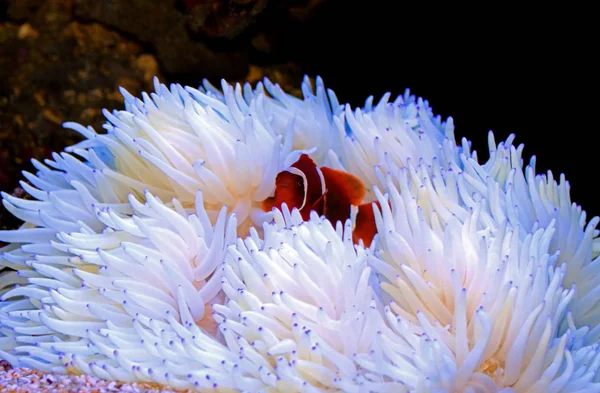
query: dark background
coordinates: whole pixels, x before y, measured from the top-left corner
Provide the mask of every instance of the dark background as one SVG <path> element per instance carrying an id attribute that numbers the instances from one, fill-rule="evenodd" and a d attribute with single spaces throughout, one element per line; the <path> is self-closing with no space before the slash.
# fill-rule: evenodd
<path id="1" fill-rule="evenodd" d="M 516 144 L 524 143 L 526 163 L 532 154 L 536 154 L 538 174 L 551 169 L 556 177 L 563 172 L 571 185 L 571 198 L 592 216 L 600 214 L 600 206 L 596 191 L 598 180 L 598 79 L 599 63 L 597 58 L 600 34 L 597 27 L 588 22 L 589 10 L 545 7 L 528 12 L 521 7 L 493 6 L 486 10 L 440 9 L 431 5 L 412 8 L 403 1 L 404 10 L 393 11 L 390 6 L 348 10 L 337 17 L 337 27 L 332 26 L 331 16 L 337 13 L 332 2 L 315 21 L 314 28 L 306 30 L 290 47 L 305 61 L 304 66 L 308 73 L 320 73 L 339 96 L 358 106 L 369 93 L 378 96 L 387 91 L 400 94 L 406 86 L 415 94 L 429 100 L 434 112 L 454 119 L 457 139 L 464 136 L 473 141 L 481 162 L 487 158 L 487 132 L 492 129 L 498 143 L 512 133 L 516 134 Z"/>
<path id="2" fill-rule="evenodd" d="M 482 162 L 487 158 L 487 133 L 494 130 L 497 143 L 515 132 L 517 144 L 525 143 L 525 161 L 534 153 L 537 157 L 537 173 L 552 170 L 556 178 L 564 172 L 571 185 L 571 198 L 592 216 L 600 214 L 600 205 L 596 199 L 598 110 L 598 32 L 591 10 L 582 8 L 517 6 L 495 3 L 467 8 L 386 1 L 300 0 L 296 1 L 232 0 L 83 1 L 79 0 L 33 1 L 6 1 L 0 9 L 0 81 L 0 150 L 0 187 L 10 193 L 17 184 L 20 168 L 28 168 L 27 157 L 47 156 L 51 150 L 59 150 L 76 137 L 59 128 L 60 121 L 72 120 L 100 127 L 102 107 L 121 108 L 120 98 L 112 93 L 120 83 L 134 93 L 150 89 L 150 77 L 157 73 L 163 81 L 197 85 L 203 76 L 217 83 L 222 76 L 231 81 L 270 76 L 288 89 L 297 88 L 303 74 L 320 75 L 341 101 L 361 106 L 367 96 L 374 95 L 376 100 L 384 93 L 402 94 L 405 88 L 429 101 L 435 113 L 454 118 L 457 139 L 468 137 Z M 27 23 L 35 32 L 22 28 Z M 24 140 L 27 146 L 16 148 Z"/>

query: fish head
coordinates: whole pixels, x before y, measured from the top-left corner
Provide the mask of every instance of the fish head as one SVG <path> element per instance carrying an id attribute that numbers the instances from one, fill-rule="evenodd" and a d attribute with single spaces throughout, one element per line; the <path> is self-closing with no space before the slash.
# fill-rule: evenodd
<path id="1" fill-rule="evenodd" d="M 306 178 L 302 172 L 288 169 L 279 173 L 276 178 L 276 183 L 274 197 L 274 201 L 275 207 L 281 208 L 282 204 L 286 203 L 289 209 L 297 208 L 298 210 L 302 210 L 306 203 L 307 195 L 307 187 Z"/>
<path id="2" fill-rule="evenodd" d="M 302 154 L 297 161 L 288 168 L 278 174 L 276 178 L 274 196 L 262 202 L 263 210 L 269 211 L 274 207 L 280 209 L 285 202 L 289 209 L 297 208 L 300 212 L 303 219 L 308 220 L 310 216 L 310 212 L 314 210 L 320 215 L 323 215 L 325 211 L 325 180 L 322 173 L 311 158 L 306 154 Z"/>

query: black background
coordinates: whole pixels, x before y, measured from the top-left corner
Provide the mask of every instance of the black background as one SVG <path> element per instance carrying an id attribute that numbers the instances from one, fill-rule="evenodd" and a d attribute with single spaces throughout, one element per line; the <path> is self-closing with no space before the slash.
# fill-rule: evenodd
<path id="1" fill-rule="evenodd" d="M 600 214 L 600 204 L 596 196 L 598 149 L 598 63 L 599 36 L 597 12 L 575 3 L 533 3 L 481 2 L 471 6 L 451 4 L 440 5 L 428 2 L 319 0 L 313 16 L 302 21 L 292 21 L 282 15 L 298 4 L 305 6 L 309 0 L 270 0 L 266 9 L 247 32 L 231 42 L 224 40 L 211 45 L 217 52 L 249 47 L 252 34 L 265 30 L 278 37 L 277 49 L 266 57 L 251 52 L 249 62 L 260 65 L 295 63 L 310 76 L 321 75 L 327 86 L 335 91 L 340 101 L 359 107 L 370 94 L 377 100 L 384 93 L 402 94 L 406 88 L 429 101 L 435 113 L 454 119 L 457 140 L 463 137 L 470 139 L 482 162 L 488 158 L 487 132 L 493 130 L 498 143 L 512 133 L 516 134 L 516 144 L 525 143 L 524 157 L 526 164 L 533 153 L 537 156 L 537 173 L 552 170 L 556 179 L 563 172 L 570 183 L 572 200 L 581 205 L 589 217 Z M 167 82 L 198 84 L 204 70 L 188 75 L 165 74 Z M 0 21 L 5 19 L 6 2 L 0 0 Z M 197 3 L 204 1 L 172 0 L 174 4 Z M 248 3 L 241 0 L 218 0 L 222 3 Z M 74 1 L 81 6 L 84 0 Z"/>
<path id="2" fill-rule="evenodd" d="M 360 106 L 371 93 L 377 99 L 384 93 L 402 94 L 405 88 L 429 101 L 435 113 L 454 119 L 457 140 L 464 136 L 472 141 L 481 162 L 488 157 L 487 137 L 489 129 L 493 131 L 498 143 L 512 133 L 516 134 L 516 144 L 525 143 L 524 159 L 527 164 L 532 153 L 537 156 L 537 174 L 551 169 L 556 179 L 563 172 L 571 186 L 571 198 L 592 216 L 600 214 L 599 202 L 596 196 L 598 151 L 596 136 L 598 129 L 598 33 L 597 22 L 591 20 L 594 14 L 590 9 L 547 6 L 529 8 L 490 3 L 483 10 L 480 6 L 462 9 L 450 5 L 443 9 L 436 5 L 387 2 L 357 2 L 330 1 L 323 4 L 309 25 L 300 31 L 284 37 L 286 44 L 282 56 L 294 58 L 308 74 L 323 76 L 326 86 L 335 91 L 340 101 Z"/>

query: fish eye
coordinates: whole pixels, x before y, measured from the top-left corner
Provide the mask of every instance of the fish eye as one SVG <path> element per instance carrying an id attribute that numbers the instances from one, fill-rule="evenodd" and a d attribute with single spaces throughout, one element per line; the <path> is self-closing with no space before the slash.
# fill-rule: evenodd
<path id="1" fill-rule="evenodd" d="M 303 179 L 299 179 L 297 182 L 297 187 L 299 188 L 303 188 L 304 186 L 304 184 Z"/>

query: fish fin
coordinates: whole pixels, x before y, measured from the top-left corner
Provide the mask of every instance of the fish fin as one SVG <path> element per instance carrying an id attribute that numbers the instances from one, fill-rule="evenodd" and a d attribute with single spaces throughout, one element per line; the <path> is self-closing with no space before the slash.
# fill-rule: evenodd
<path id="1" fill-rule="evenodd" d="M 327 190 L 311 205 L 312 210 L 316 210 L 319 204 L 320 204 L 326 201 L 326 198 Z M 325 209 L 323 206 L 323 214 L 325 213 Z M 318 210 L 317 211 L 318 213 Z"/>
<path id="2" fill-rule="evenodd" d="M 326 167 L 322 167 L 321 171 L 323 174 L 327 188 L 327 196 L 325 209 L 327 218 L 334 224 L 338 221 L 344 222 L 350 215 L 350 205 L 359 205 L 362 201 L 366 193 L 365 187 L 362 181 L 352 174 L 339 170 L 333 169 Z"/>
<path id="3" fill-rule="evenodd" d="M 379 202 L 375 201 L 376 202 L 362 204 L 358 206 L 358 211 L 356 216 L 355 225 L 352 236 L 353 236 L 353 241 L 356 245 L 361 238 L 363 240 L 365 247 L 369 247 L 377 231 L 374 212 L 373 211 L 373 203 L 375 203 L 379 209 L 381 206 Z"/>
<path id="4" fill-rule="evenodd" d="M 268 197 L 268 198 L 262 201 L 261 204 L 263 211 L 267 212 L 271 212 L 273 208 L 275 205 L 275 198 L 273 197 Z"/>

